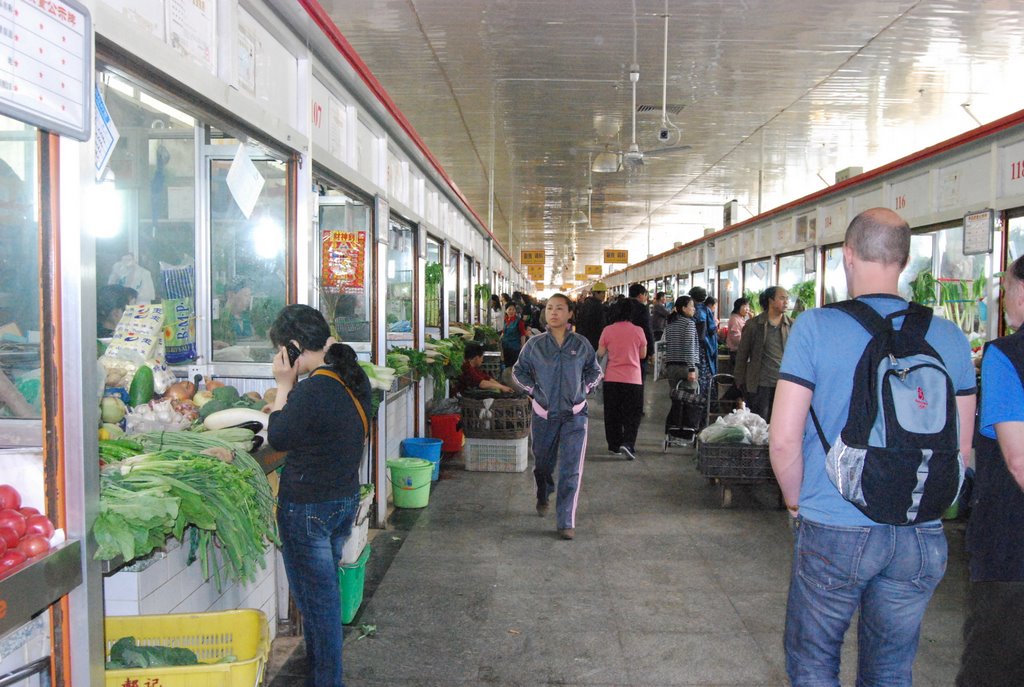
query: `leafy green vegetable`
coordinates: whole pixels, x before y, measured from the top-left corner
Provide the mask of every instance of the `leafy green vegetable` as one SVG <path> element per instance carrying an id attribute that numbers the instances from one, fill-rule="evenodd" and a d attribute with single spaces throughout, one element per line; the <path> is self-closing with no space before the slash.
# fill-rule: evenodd
<path id="1" fill-rule="evenodd" d="M 108 670 L 132 668 L 141 668 L 195 665 L 199 663 L 197 655 L 191 649 L 185 648 L 161 646 L 146 646 L 137 644 L 134 636 L 127 636 L 119 639 L 111 646 L 110 655 L 110 661 L 105 665 Z"/>
<path id="2" fill-rule="evenodd" d="M 169 535 L 182 540 L 186 529 L 192 528 L 197 531 L 200 558 L 207 579 L 212 575 L 220 588 L 220 562 L 225 563 L 228 575 L 243 582 L 254 579 L 258 566 L 263 567 L 267 542 L 279 543 L 273 513 L 274 501 L 261 466 L 239 445 L 248 445 L 253 437 L 250 430 L 219 430 L 215 432 L 154 432 L 134 436 L 139 449 L 149 451 L 108 463 L 101 470 L 100 511 L 92 528 L 98 545 L 95 559 L 106 560 L 119 556 L 129 561 L 164 545 Z M 226 462 L 199 452 L 210 447 L 226 448 L 232 452 L 233 461 Z"/>

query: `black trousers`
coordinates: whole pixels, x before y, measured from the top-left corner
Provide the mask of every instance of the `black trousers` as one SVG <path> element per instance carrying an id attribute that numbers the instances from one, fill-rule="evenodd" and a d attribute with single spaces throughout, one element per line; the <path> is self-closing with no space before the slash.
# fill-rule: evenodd
<path id="1" fill-rule="evenodd" d="M 634 449 L 640 423 L 643 403 L 643 385 L 604 381 L 605 434 L 609 449 L 615 451 L 624 445 Z"/>
<path id="2" fill-rule="evenodd" d="M 964 651 L 956 681 L 957 687 L 1017 687 L 1024 684 L 1024 635 L 1020 631 L 1020 619 L 1024 611 L 1024 582 L 971 582 L 968 592 L 966 616 L 963 631 Z"/>
<path id="3" fill-rule="evenodd" d="M 762 417 L 766 422 L 770 422 L 771 414 L 774 402 L 776 387 L 759 386 L 756 391 L 752 392 L 749 389 L 745 395 L 745 401 L 747 406 L 750 411 Z"/>

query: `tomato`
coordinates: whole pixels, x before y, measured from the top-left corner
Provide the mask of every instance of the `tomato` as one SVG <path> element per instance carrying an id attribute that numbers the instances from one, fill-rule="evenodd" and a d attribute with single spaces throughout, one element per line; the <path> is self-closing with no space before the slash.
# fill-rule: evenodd
<path id="1" fill-rule="evenodd" d="M 12 549 L 17 546 L 18 542 L 20 539 L 16 531 L 9 527 L 0 527 L 0 540 L 4 541 L 6 548 Z"/>
<path id="2" fill-rule="evenodd" d="M 26 562 L 27 558 L 24 554 L 16 550 L 9 550 L 0 557 L 0 576 L 2 576 Z"/>
<path id="3" fill-rule="evenodd" d="M 29 507 L 25 506 L 17 509 L 21 514 L 27 518 L 33 515 L 41 513 L 39 510 L 33 507 Z"/>
<path id="4" fill-rule="evenodd" d="M 14 530 L 19 539 L 24 536 L 26 529 L 26 518 L 19 511 L 11 509 L 0 510 L 0 528 L 6 527 Z"/>
<path id="5" fill-rule="evenodd" d="M 17 550 L 29 558 L 39 555 L 48 551 L 50 547 L 48 540 L 44 537 L 40 535 L 30 535 L 23 538 L 18 545 Z"/>
<path id="6" fill-rule="evenodd" d="M 28 516 L 26 523 L 26 536 L 35 534 L 40 535 L 47 539 L 53 536 L 55 529 L 52 523 L 45 515 L 39 514 Z"/>
<path id="7" fill-rule="evenodd" d="M 3 483 L 0 487 L 0 510 L 8 509 L 12 509 L 16 510 L 21 507 L 21 497 L 19 493 L 13 486 Z"/>
<path id="8" fill-rule="evenodd" d="M 7 550 L 7 544 L 5 540 L 1 538 L 0 539 L 0 556 L 2 556 Z"/>

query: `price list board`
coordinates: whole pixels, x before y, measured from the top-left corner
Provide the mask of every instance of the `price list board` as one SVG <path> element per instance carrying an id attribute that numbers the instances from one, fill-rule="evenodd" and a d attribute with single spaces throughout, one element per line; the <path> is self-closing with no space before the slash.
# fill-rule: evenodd
<path id="1" fill-rule="evenodd" d="M 90 138 L 92 94 L 89 69 L 92 61 L 93 37 L 91 18 L 86 8 L 74 0 L 0 0 L 0 112 L 25 123 L 82 141 Z"/>

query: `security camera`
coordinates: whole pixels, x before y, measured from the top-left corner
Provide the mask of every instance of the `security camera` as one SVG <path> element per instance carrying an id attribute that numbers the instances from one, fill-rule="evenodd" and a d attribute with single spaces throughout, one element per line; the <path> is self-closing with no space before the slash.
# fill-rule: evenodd
<path id="1" fill-rule="evenodd" d="M 665 128 L 661 128 L 658 133 L 658 137 L 660 141 L 668 141 L 670 137 L 670 131 Z"/>

